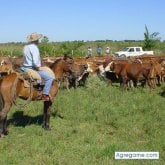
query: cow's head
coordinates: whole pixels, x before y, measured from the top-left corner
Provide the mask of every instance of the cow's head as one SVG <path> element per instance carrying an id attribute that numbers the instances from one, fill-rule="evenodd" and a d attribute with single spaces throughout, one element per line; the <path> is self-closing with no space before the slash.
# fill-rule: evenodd
<path id="1" fill-rule="evenodd" d="M 106 73 L 107 71 L 112 72 L 114 68 L 114 62 L 112 60 L 105 68 Z"/>

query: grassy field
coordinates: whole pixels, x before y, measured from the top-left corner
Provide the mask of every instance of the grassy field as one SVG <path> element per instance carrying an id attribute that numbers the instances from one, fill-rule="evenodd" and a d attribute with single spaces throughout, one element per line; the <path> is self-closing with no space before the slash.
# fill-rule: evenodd
<path id="1" fill-rule="evenodd" d="M 56 99 L 53 105 L 51 121 L 52 131 L 46 131 L 41 128 L 42 116 L 42 102 L 31 102 L 24 111 L 18 111 L 14 105 L 12 109 L 9 113 L 9 135 L 0 139 L 0 165 L 27 165 L 31 164 L 40 165 L 140 165 L 161 165 L 165 164 L 165 124 L 164 120 L 165 116 L 165 98 L 160 95 L 164 86 L 151 90 L 147 88 L 138 88 L 123 92 L 119 88 L 118 83 L 113 86 L 108 86 L 105 82 L 94 76 L 88 79 L 87 86 L 76 89 L 66 90 L 60 90 Z M 155 151 L 159 152 L 160 156 L 159 160 L 115 160 L 115 151 Z M 18 100 L 18 103 L 23 103 L 22 100 Z M 59 117 L 61 114 L 63 118 Z"/>

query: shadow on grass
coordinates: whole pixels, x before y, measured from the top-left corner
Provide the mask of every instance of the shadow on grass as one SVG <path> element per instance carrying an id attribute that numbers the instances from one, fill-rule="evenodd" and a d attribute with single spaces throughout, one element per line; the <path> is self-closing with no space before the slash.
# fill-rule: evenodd
<path id="1" fill-rule="evenodd" d="M 160 94 L 160 96 L 165 97 L 165 91 L 162 92 L 158 94 Z"/>
<path id="2" fill-rule="evenodd" d="M 34 117 L 22 114 L 25 112 L 21 111 L 18 111 L 14 113 L 11 119 L 8 120 L 8 125 L 12 124 L 19 127 L 22 126 L 20 127 L 25 127 L 25 126 L 33 124 L 40 125 L 42 124 L 43 119 L 43 115 L 39 115 Z"/>
<path id="3" fill-rule="evenodd" d="M 8 119 L 8 125 L 12 124 L 12 125 L 20 127 L 25 127 L 25 126 L 34 124 L 37 125 L 41 125 L 43 122 L 43 116 L 42 114 L 37 116 L 33 116 L 35 117 L 22 114 L 25 112 L 21 111 L 16 111 L 11 118 L 12 119 Z M 64 117 L 60 116 L 61 115 L 57 113 L 53 113 L 52 112 L 51 117 L 55 117 L 57 116 L 61 118 L 62 118 Z"/>

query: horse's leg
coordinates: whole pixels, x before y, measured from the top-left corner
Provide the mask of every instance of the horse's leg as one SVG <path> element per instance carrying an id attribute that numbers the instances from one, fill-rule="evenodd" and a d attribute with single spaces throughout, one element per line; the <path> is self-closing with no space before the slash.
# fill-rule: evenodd
<path id="1" fill-rule="evenodd" d="M 50 94 L 51 100 L 49 101 L 45 101 L 44 103 L 44 107 L 43 122 L 43 128 L 48 129 L 46 130 L 50 130 L 50 120 L 51 110 L 51 106 L 53 102 L 54 98 L 57 94 L 58 90 L 58 83 L 55 79 L 52 84 L 52 87 L 49 94 Z"/>
<path id="2" fill-rule="evenodd" d="M 4 126 L 3 124 L 4 128 L 3 126 L 4 134 L 4 135 L 8 135 L 9 131 L 7 129 L 7 114 L 6 117 L 4 120 Z"/>
<path id="3" fill-rule="evenodd" d="M 11 105 L 12 104 L 8 104 L 7 106 L 6 104 L 0 113 L 0 137 L 1 137 L 8 134 L 7 125 L 7 113 L 9 112 Z"/>
<path id="4" fill-rule="evenodd" d="M 6 115 L 6 113 L 2 112 L 0 112 L 0 137 L 3 137 L 4 135 L 4 126 Z"/>
<path id="5" fill-rule="evenodd" d="M 45 101 L 44 104 L 44 108 L 43 121 L 43 128 L 47 130 L 50 130 L 50 120 L 51 108 L 52 102 L 50 101 Z"/>

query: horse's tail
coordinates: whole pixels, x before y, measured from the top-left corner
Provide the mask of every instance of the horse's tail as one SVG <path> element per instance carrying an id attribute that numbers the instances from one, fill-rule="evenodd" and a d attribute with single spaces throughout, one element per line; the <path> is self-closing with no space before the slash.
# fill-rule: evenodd
<path id="1" fill-rule="evenodd" d="M 1 94 L 0 96 L 0 111 L 3 109 L 4 105 L 4 104 Z"/>
<path id="2" fill-rule="evenodd" d="M 1 89 L 0 92 L 0 111 L 3 109 L 4 105 L 3 98 L 1 93 Z M 0 80 L 0 87 L 2 82 L 2 77 Z"/>
<path id="3" fill-rule="evenodd" d="M 17 91 L 17 87 L 19 79 L 17 74 L 15 75 L 17 75 L 15 79 L 14 80 L 11 90 L 11 103 L 14 103 L 16 105 Z"/>
<path id="4" fill-rule="evenodd" d="M 12 79 L 9 81 L 13 83 L 12 84 L 11 89 L 10 87 L 7 89 L 10 89 L 6 91 L 3 86 L 4 82 L 5 84 L 5 78 L 7 77 L 2 77 L 4 78 L 0 78 L 0 111 L 4 108 L 5 104 L 5 102 L 8 102 L 10 104 L 14 103 L 16 99 L 14 98 L 16 98 L 15 95 L 16 91 L 15 93 L 15 87 L 17 83 L 17 77 L 16 79 Z M 5 92 L 8 96 L 9 94 L 9 97 L 5 97 Z"/>

